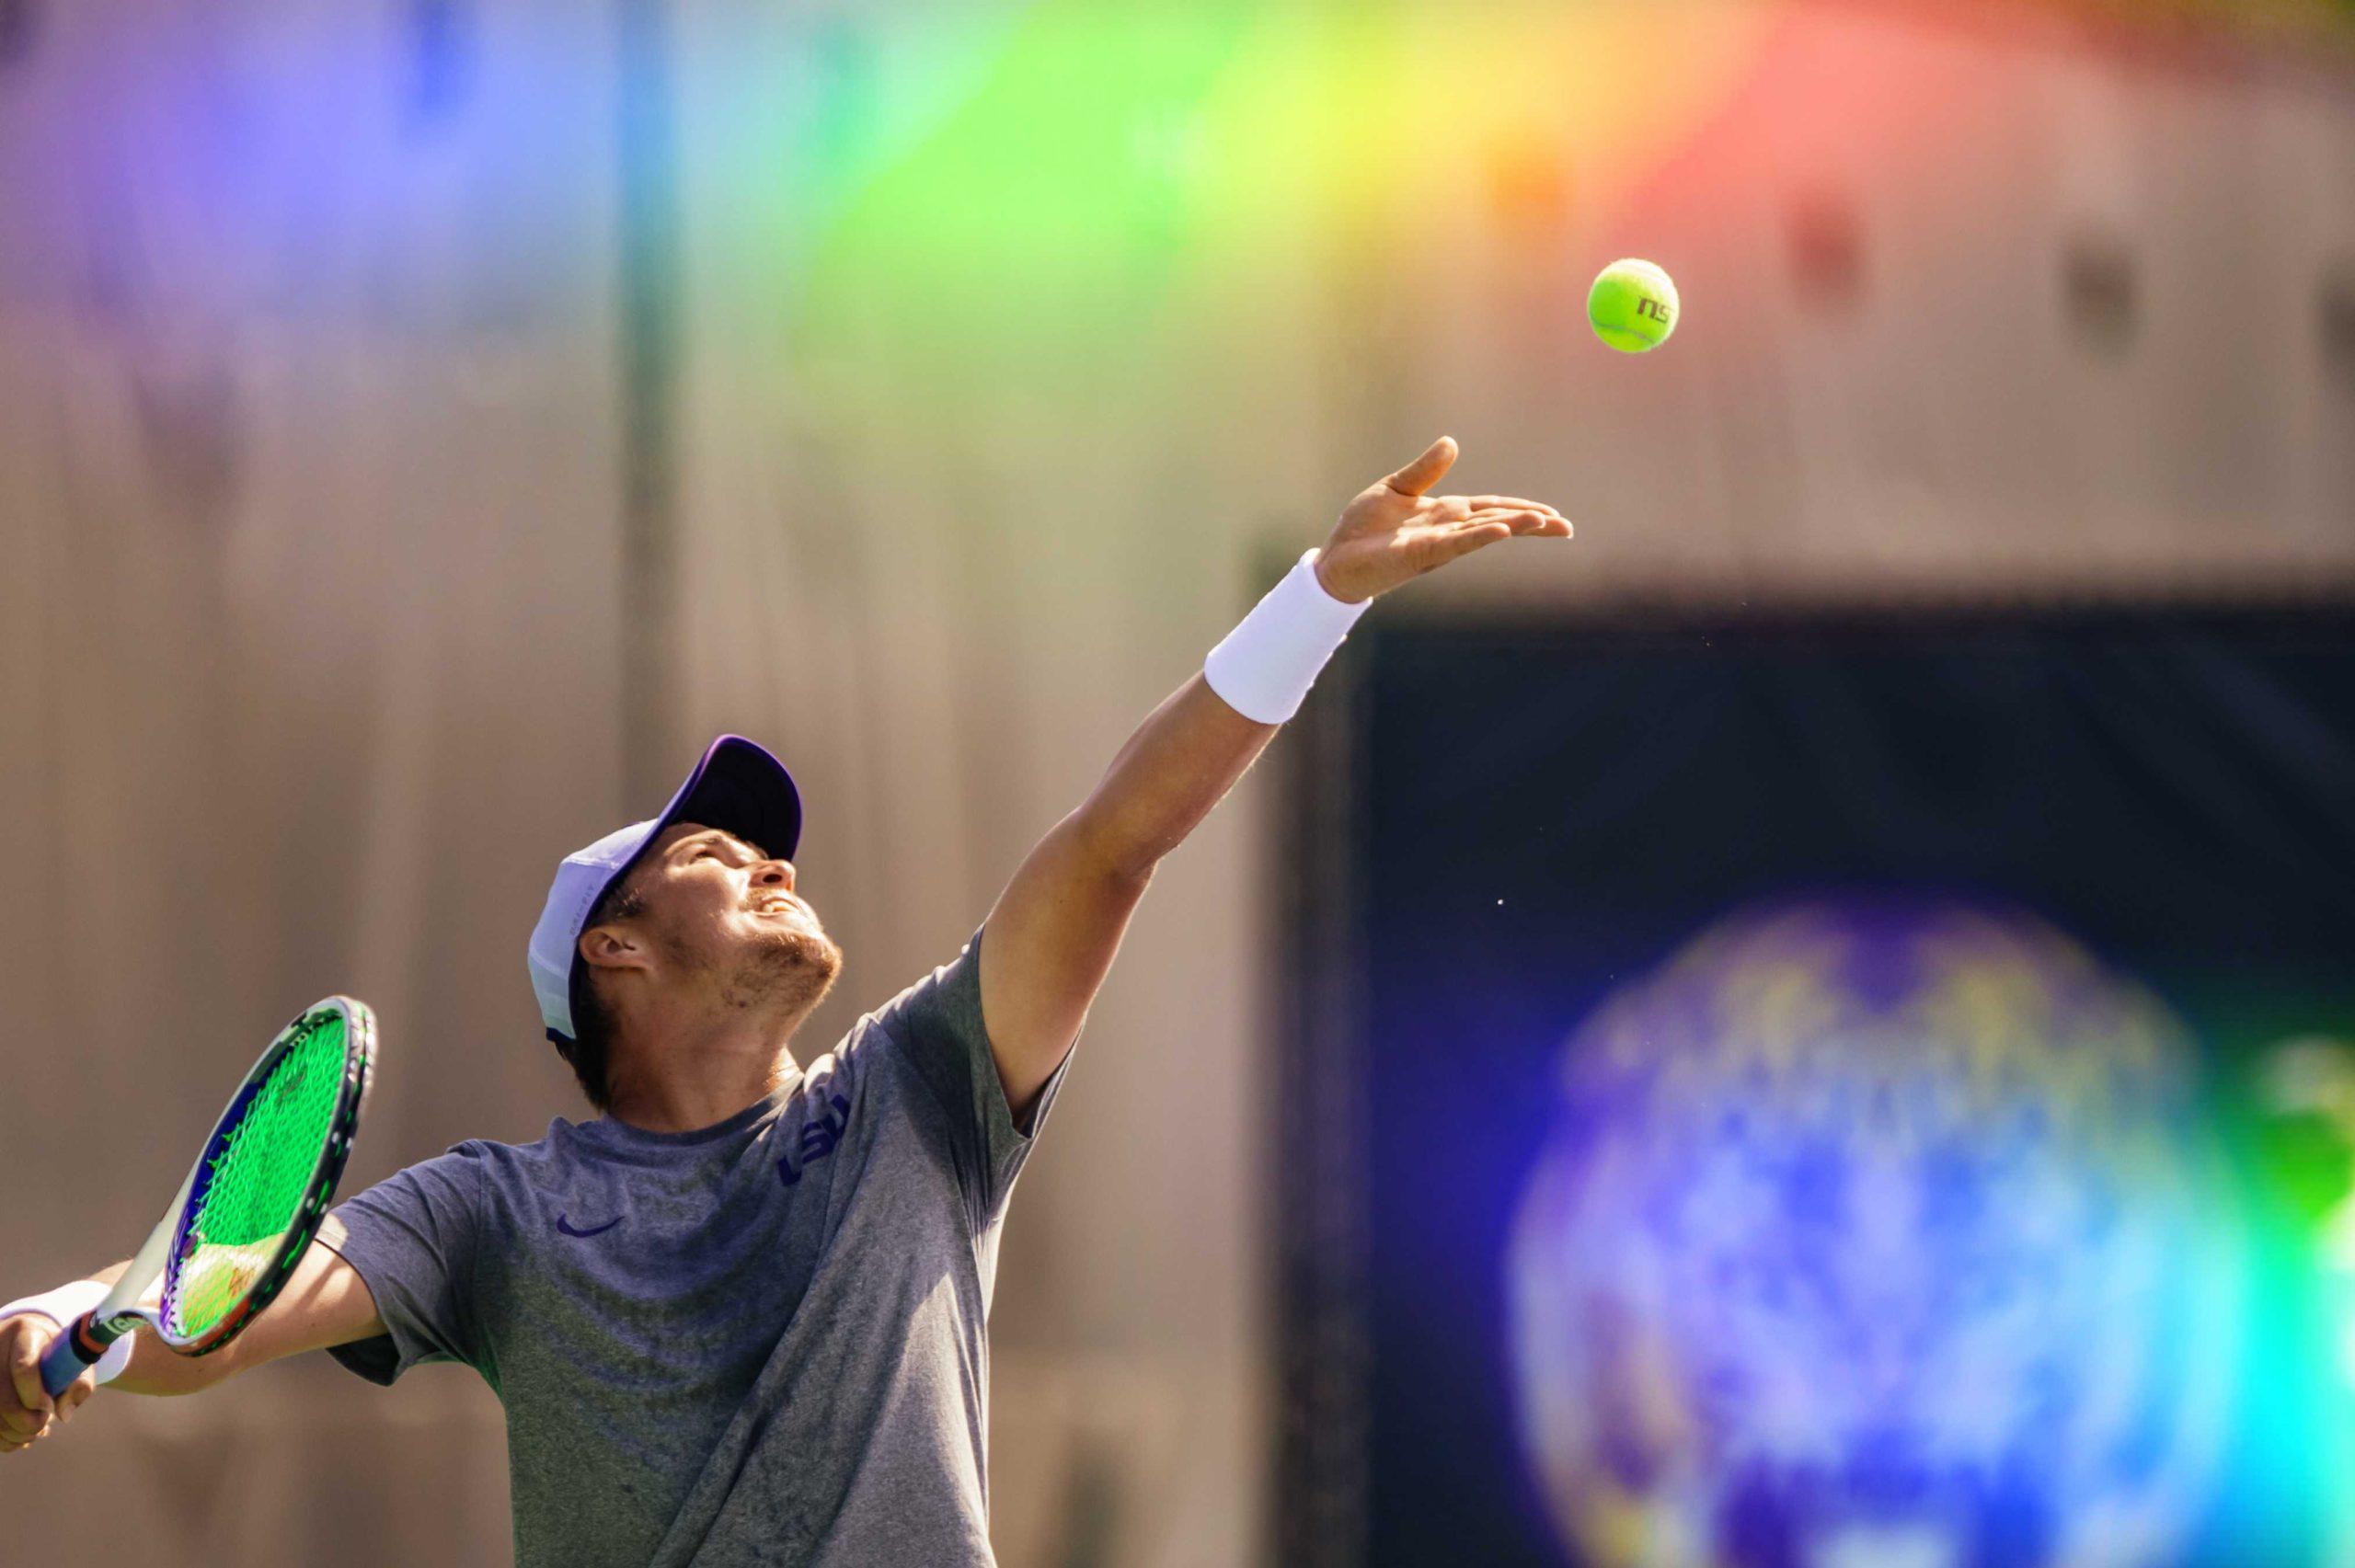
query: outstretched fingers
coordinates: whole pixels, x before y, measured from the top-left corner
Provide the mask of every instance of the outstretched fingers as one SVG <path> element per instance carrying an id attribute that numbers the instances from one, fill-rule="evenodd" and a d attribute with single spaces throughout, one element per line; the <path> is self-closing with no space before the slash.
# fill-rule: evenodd
<path id="1" fill-rule="evenodd" d="M 1512 536 L 1512 528 L 1508 522 L 1491 520 L 1466 522 L 1440 532 L 1428 542 L 1426 558 L 1420 569 L 1429 570 L 1442 566 L 1486 546 Z"/>
<path id="2" fill-rule="evenodd" d="M 1460 501 L 1474 510 L 1495 509 L 1533 510 L 1557 517 L 1562 516 L 1553 506 L 1531 498 L 1497 495 L 1442 498 L 1445 499 Z"/>
<path id="3" fill-rule="evenodd" d="M 1569 521 L 1551 509 L 1531 506 L 1517 508 L 1485 508 L 1472 512 L 1466 520 L 1467 524 L 1505 523 L 1514 535 L 1571 538 L 1574 530 Z"/>

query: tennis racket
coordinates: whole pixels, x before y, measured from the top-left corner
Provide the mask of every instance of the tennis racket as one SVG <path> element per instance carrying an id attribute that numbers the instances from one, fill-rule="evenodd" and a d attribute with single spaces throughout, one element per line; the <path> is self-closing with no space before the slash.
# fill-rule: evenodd
<path id="1" fill-rule="evenodd" d="M 44 1386 L 54 1399 L 115 1342 L 144 1323 L 180 1355 L 203 1356 L 224 1346 L 281 1291 L 317 1229 L 346 1162 L 369 1080 L 375 1032 L 372 1010 L 356 1000 L 336 995 L 313 1005 L 281 1032 L 247 1073 L 208 1138 L 170 1207 L 107 1297 L 57 1337 L 40 1363 Z M 160 1277 L 162 1288 L 154 1307 L 141 1304 Z"/>

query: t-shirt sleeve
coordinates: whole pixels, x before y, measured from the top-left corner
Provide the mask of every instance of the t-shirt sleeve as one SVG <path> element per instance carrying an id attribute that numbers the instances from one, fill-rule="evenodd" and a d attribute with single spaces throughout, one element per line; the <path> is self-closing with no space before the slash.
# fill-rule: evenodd
<path id="1" fill-rule="evenodd" d="M 967 1200 L 971 1222 L 977 1231 L 1001 1220 L 1016 1178 L 1047 1117 L 1074 1054 L 1068 1053 L 1040 1091 L 1023 1126 L 1017 1127 L 997 1070 L 982 1014 L 979 967 L 984 929 L 976 931 L 957 957 L 917 981 L 872 1015 L 873 1026 L 888 1039 L 941 1111 L 949 1156 Z"/>
<path id="2" fill-rule="evenodd" d="M 332 1212 L 344 1227 L 344 1237 L 331 1246 L 366 1282 L 387 1333 L 331 1348 L 330 1354 L 351 1371 L 387 1386 L 411 1367 L 425 1362 L 456 1360 L 481 1367 L 480 1337 L 474 1299 L 475 1260 L 481 1230 L 482 1162 L 471 1145 L 460 1145 L 441 1156 L 404 1170 L 338 1206 Z"/>

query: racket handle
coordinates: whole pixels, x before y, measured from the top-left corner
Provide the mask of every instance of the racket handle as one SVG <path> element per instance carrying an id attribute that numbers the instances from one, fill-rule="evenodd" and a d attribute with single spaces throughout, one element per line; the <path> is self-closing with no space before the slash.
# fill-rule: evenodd
<path id="1" fill-rule="evenodd" d="M 103 1346 L 86 1354 L 82 1341 L 89 1322 L 88 1314 L 83 1314 L 65 1326 L 42 1357 L 40 1367 L 43 1387 L 52 1400 L 58 1397 L 103 1354 Z"/>

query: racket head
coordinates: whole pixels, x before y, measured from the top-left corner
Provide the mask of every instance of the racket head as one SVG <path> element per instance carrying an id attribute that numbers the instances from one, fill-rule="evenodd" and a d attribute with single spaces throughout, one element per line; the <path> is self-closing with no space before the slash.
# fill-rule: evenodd
<path id="1" fill-rule="evenodd" d="M 255 1064 L 213 1129 L 190 1173 L 163 1269 L 161 1299 L 147 1318 L 166 1343 L 183 1355 L 201 1356 L 224 1346 L 280 1292 L 323 1220 L 356 1132 L 374 1055 L 375 1020 L 364 1002 L 332 995 L 306 1009 L 280 1032 Z"/>

